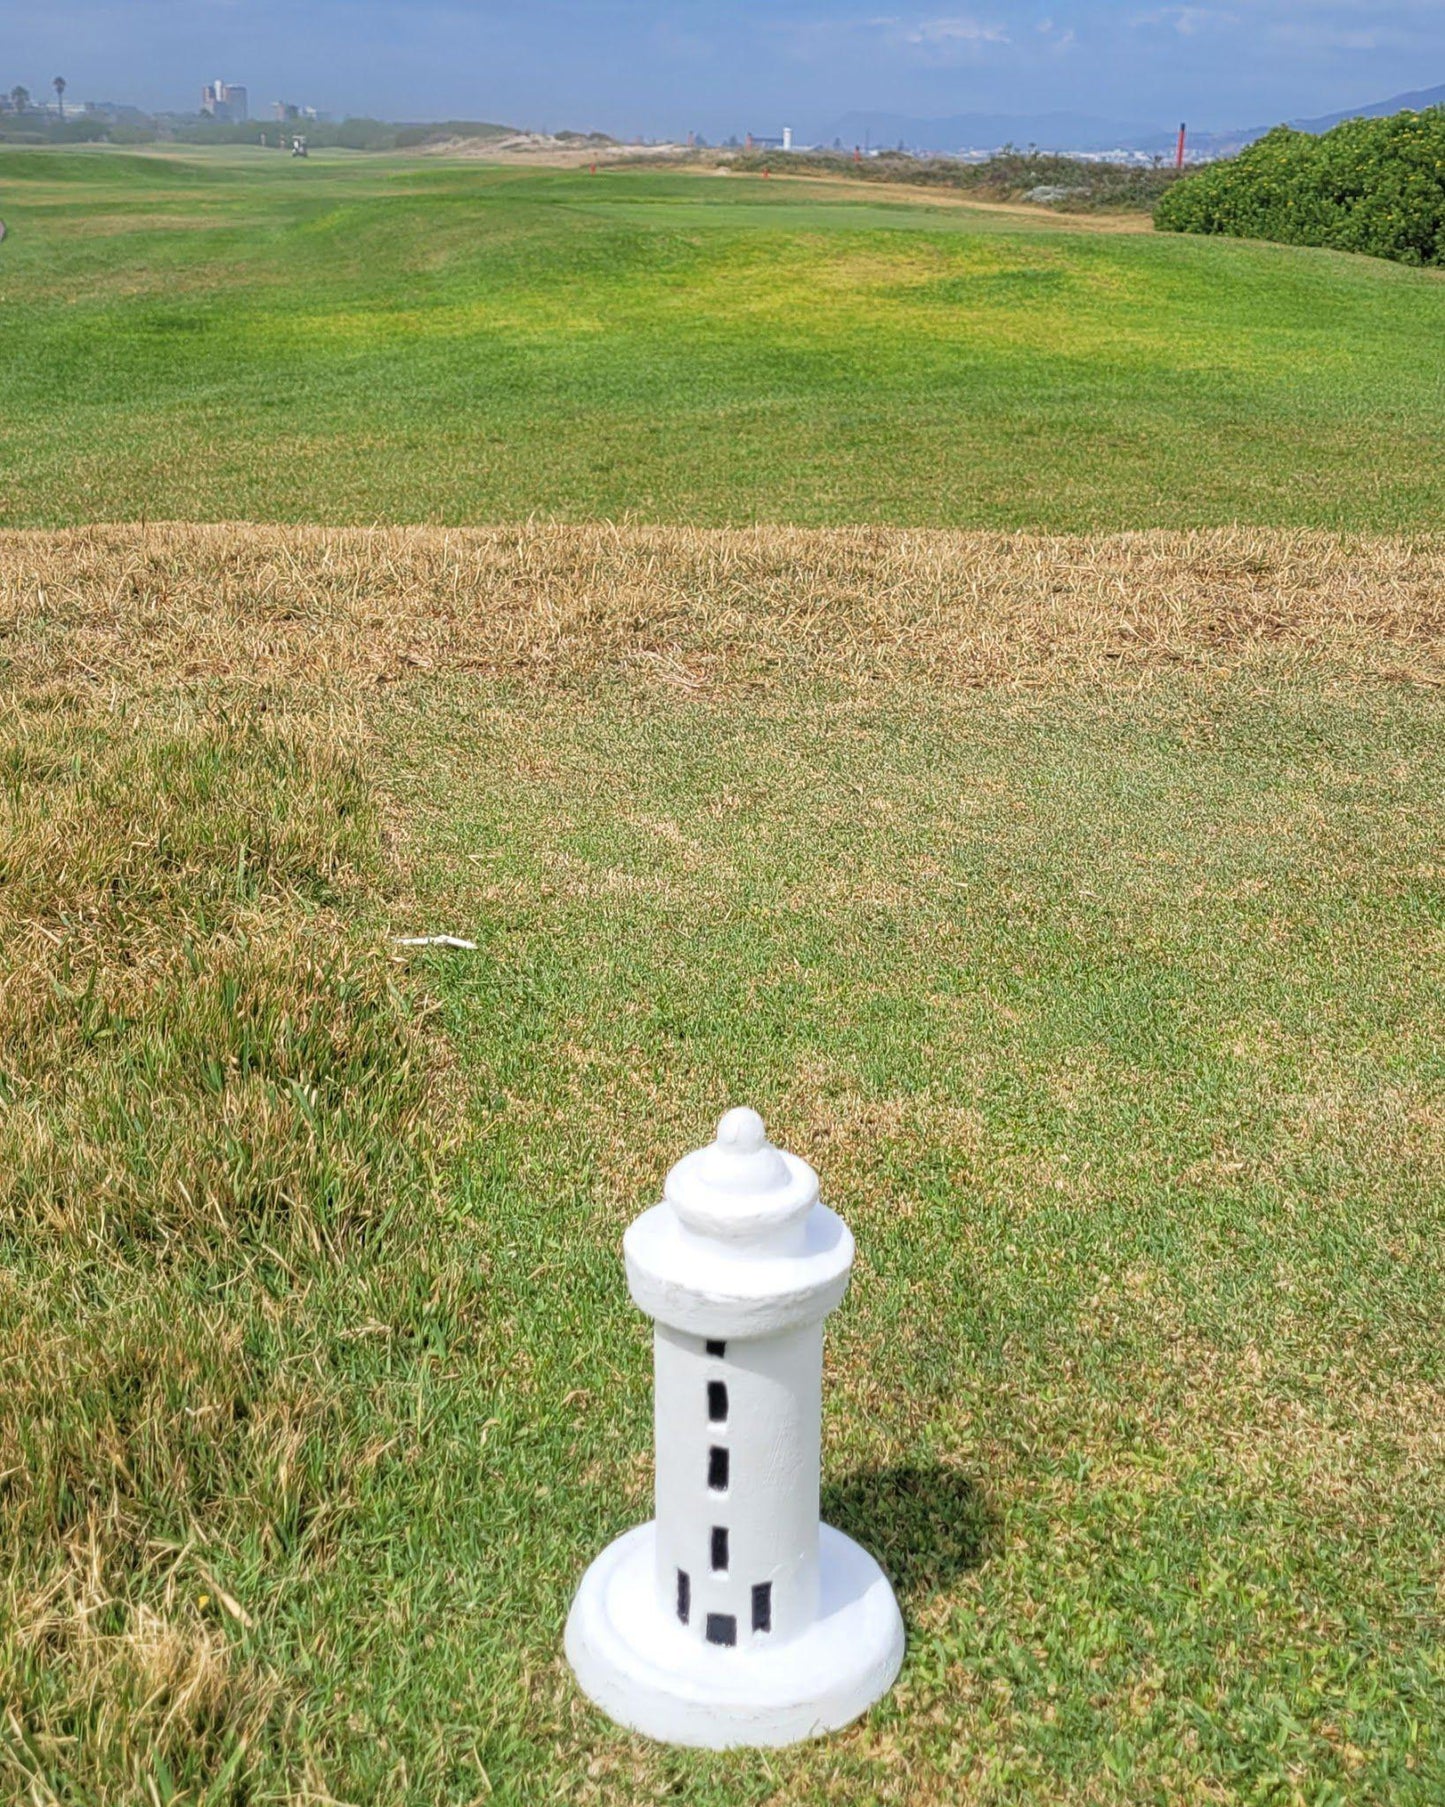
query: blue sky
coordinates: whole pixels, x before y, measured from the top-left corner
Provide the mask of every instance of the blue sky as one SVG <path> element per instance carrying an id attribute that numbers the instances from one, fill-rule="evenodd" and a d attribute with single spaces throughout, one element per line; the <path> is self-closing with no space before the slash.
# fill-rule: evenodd
<path id="1" fill-rule="evenodd" d="M 202 81 L 216 75 L 247 85 L 254 113 L 276 98 L 393 118 L 488 117 L 534 127 L 602 129 L 624 136 L 777 131 L 784 122 L 811 133 L 852 110 L 879 110 L 931 117 L 969 111 L 1030 113 L 1066 108 L 1149 126 L 1187 119 L 1204 129 L 1322 113 L 1445 81 L 1445 0 L 1204 0 L 1200 2 L 1038 0 L 1037 4 L 824 0 L 448 0 L 0 0 L 0 85 L 46 89 L 53 74 L 67 76 L 70 100 L 110 98 L 175 109 L 195 107 Z"/>

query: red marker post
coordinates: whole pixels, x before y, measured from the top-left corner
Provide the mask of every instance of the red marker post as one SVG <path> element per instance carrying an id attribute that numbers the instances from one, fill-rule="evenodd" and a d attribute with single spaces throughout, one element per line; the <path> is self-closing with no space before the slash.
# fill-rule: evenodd
<path id="1" fill-rule="evenodd" d="M 1181 123 L 1178 136 L 1175 168 L 1179 170 L 1184 169 L 1186 136 L 1186 123 Z"/>

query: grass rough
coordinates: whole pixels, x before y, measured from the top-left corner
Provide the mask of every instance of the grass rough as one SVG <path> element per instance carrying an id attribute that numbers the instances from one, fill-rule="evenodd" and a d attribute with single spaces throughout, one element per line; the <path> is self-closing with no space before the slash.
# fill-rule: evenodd
<path id="1" fill-rule="evenodd" d="M 307 1362 L 304 1300 L 319 1277 L 357 1269 L 401 1213 L 426 1218 L 442 1138 L 420 1000 L 404 996 L 368 929 L 383 883 L 375 802 L 358 725 L 334 715 L 277 717 L 256 703 L 70 679 L 48 659 L 29 682 L 11 666 L 0 730 L 0 1541 L 0 1778 L 16 1800 L 248 1800 L 254 1747 L 282 1735 L 286 1709 L 268 1665 L 225 1636 L 255 1623 L 226 1583 L 246 1546 L 263 1555 L 319 1544 L 365 1455 L 342 1434 L 351 1417 L 320 1341 Z"/>
<path id="2" fill-rule="evenodd" d="M 1042 186 L 1060 191 L 1056 199 L 1042 203 L 1058 211 L 1079 213 L 1149 211 L 1180 177 L 1173 167 L 1111 164 L 1037 151 L 1002 151 L 973 163 L 950 157 L 919 157 L 886 151 L 858 159 L 850 152 L 802 151 L 780 155 L 756 152 L 730 157 L 727 168 L 752 173 L 823 175 L 867 183 L 900 184 L 953 191 L 991 201 L 1022 202 Z"/>

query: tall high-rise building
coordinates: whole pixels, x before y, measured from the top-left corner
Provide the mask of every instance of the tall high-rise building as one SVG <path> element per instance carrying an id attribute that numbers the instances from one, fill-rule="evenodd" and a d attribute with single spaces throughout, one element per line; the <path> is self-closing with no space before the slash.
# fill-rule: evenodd
<path id="1" fill-rule="evenodd" d="M 240 123 L 248 120 L 248 101 L 246 88 L 219 80 L 203 85 L 201 111 L 218 121 L 230 123 Z"/>

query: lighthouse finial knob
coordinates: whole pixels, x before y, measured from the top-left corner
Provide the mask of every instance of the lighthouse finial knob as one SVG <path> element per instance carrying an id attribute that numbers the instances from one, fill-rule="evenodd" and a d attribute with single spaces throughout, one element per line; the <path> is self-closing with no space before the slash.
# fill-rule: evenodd
<path id="1" fill-rule="evenodd" d="M 695 1233 L 737 1242 L 772 1235 L 791 1225 L 799 1225 L 818 1200 L 818 1177 L 806 1163 L 770 1144 L 762 1117 L 750 1107 L 730 1109 L 718 1123 L 715 1140 L 679 1161 L 668 1174 L 663 1193 L 685 1227 Z"/>
<path id="2" fill-rule="evenodd" d="M 748 1107 L 738 1107 L 728 1111 L 719 1121 L 716 1142 L 740 1153 L 755 1153 L 767 1144 L 765 1123 L 759 1113 Z"/>

